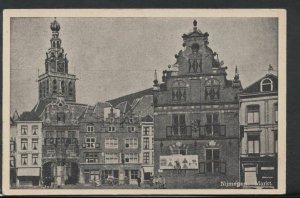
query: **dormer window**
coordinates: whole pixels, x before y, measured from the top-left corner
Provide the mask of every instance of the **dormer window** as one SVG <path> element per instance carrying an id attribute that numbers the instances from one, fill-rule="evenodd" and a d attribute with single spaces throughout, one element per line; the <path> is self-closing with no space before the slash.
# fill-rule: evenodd
<path id="1" fill-rule="evenodd" d="M 261 82 L 261 92 L 273 91 L 273 81 L 271 79 L 267 78 L 265 80 L 264 78 Z"/>
<path id="2" fill-rule="evenodd" d="M 87 132 L 94 132 L 94 126 L 90 125 L 88 126 L 87 127 Z"/>

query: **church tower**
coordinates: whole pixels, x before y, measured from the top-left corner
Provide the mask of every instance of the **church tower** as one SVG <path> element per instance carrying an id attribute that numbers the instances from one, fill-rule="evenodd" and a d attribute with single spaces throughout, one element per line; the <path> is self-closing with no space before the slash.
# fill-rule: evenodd
<path id="1" fill-rule="evenodd" d="M 52 32 L 52 37 L 50 41 L 51 46 L 46 53 L 45 66 L 45 73 L 38 76 L 38 80 L 39 86 L 39 100 L 46 99 L 56 99 L 59 94 L 60 89 L 65 101 L 76 102 L 76 96 L 75 87 L 76 75 L 70 74 L 68 72 L 68 62 L 67 55 L 64 50 L 61 46 L 61 40 L 59 37 L 60 26 L 56 19 L 51 23 L 50 28 Z"/>

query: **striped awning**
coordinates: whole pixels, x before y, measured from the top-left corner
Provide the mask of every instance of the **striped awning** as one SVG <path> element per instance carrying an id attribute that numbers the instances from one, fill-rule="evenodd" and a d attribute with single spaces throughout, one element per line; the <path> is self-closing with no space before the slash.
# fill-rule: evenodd
<path id="1" fill-rule="evenodd" d="M 17 172 L 17 176 L 40 176 L 40 168 L 18 168 Z"/>

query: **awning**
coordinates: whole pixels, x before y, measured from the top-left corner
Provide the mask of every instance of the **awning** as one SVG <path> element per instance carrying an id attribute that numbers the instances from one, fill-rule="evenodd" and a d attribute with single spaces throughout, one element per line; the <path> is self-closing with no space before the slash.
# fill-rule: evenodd
<path id="1" fill-rule="evenodd" d="M 154 167 L 143 167 L 144 172 L 154 172 Z"/>
<path id="2" fill-rule="evenodd" d="M 17 172 L 17 176 L 40 176 L 40 168 L 18 168 Z"/>

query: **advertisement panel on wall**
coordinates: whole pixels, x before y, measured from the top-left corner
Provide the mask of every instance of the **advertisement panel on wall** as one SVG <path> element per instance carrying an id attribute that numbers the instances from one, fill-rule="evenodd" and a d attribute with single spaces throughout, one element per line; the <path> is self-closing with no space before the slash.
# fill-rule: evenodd
<path id="1" fill-rule="evenodd" d="M 198 169 L 198 155 L 185 155 L 175 154 L 177 155 L 160 156 L 160 169 Z"/>

